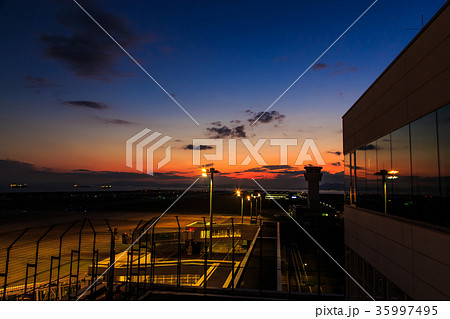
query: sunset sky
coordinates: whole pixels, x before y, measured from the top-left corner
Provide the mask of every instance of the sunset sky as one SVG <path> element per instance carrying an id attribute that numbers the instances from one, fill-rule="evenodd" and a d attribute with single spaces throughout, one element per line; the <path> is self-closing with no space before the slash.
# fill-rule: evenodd
<path id="1" fill-rule="evenodd" d="M 425 24 L 439 9 L 446 0 L 380 0 L 273 106 L 263 120 L 251 126 L 254 119 L 264 111 L 374 0 L 319 1 L 78 1 L 201 125 L 194 123 L 72 0 L 0 1 L 1 40 L 0 61 L 0 176 L 1 190 L 13 182 L 34 184 L 117 183 L 124 185 L 188 184 L 199 176 L 199 168 L 192 165 L 192 151 L 188 146 L 194 138 L 224 138 L 227 147 L 229 137 L 238 139 L 237 164 L 241 163 L 248 154 L 239 140 L 247 137 L 254 145 L 260 137 L 268 140 L 260 151 L 268 165 L 260 166 L 253 160 L 247 165 L 230 166 L 226 160 L 213 163 L 223 174 L 219 181 L 224 185 L 242 185 L 250 178 L 265 179 L 270 187 L 301 187 L 301 166 L 293 165 L 305 138 L 313 138 L 326 163 L 324 183 L 342 183 L 343 167 L 341 117 L 418 32 L 423 14 Z M 151 177 L 125 166 L 125 141 L 145 128 L 171 137 L 172 160 Z M 269 138 L 298 138 L 299 146 L 289 148 L 288 164 L 279 166 L 279 147 L 269 145 Z M 155 154 L 158 161 L 164 157 L 163 148 Z M 214 153 L 214 148 L 201 152 Z M 202 164 L 212 164 L 203 159 Z"/>

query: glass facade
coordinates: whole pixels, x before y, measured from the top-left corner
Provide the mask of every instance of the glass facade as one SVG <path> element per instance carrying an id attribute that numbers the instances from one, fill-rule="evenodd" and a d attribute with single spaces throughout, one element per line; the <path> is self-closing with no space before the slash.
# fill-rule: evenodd
<path id="1" fill-rule="evenodd" d="M 450 105 L 447 105 L 376 140 L 345 155 L 345 193 L 346 203 L 360 207 L 402 217 L 426 222 L 437 225 L 450 226 L 450 209 L 449 205 L 450 193 Z"/>

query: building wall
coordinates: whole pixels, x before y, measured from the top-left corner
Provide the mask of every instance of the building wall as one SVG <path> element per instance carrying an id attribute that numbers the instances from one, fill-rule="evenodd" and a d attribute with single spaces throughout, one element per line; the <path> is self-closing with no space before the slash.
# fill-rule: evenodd
<path id="1" fill-rule="evenodd" d="M 397 218 L 357 208 L 345 206 L 345 239 L 346 245 L 379 271 L 410 297 L 417 300 L 450 300 L 450 234 L 445 229 L 431 228 L 427 226 L 413 223 Z"/>
<path id="2" fill-rule="evenodd" d="M 401 53 L 343 117 L 343 148 L 346 153 L 406 124 L 438 108 L 450 103 L 450 6 L 448 1 L 438 16 L 426 26 L 416 37 Z"/>

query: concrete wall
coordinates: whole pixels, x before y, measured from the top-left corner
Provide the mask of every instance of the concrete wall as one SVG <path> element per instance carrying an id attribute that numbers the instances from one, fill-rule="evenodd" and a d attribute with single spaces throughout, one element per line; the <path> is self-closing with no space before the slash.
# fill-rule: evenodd
<path id="1" fill-rule="evenodd" d="M 420 300 L 450 300 L 450 232 L 430 228 L 397 218 L 386 216 L 382 214 L 368 211 L 350 206 L 346 206 L 344 214 L 345 228 L 345 244 L 353 250 L 412 298 Z"/>
<path id="2" fill-rule="evenodd" d="M 450 103 L 450 6 L 448 1 L 441 12 L 431 21 L 424 28 L 400 54 L 384 72 L 360 98 L 343 117 L 343 129 L 344 143 L 343 148 L 345 153 L 374 140 L 438 108 Z"/>

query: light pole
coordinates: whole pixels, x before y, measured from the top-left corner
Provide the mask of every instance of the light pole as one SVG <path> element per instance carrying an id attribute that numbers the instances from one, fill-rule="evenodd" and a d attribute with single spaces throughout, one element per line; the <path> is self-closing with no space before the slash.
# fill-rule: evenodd
<path id="1" fill-rule="evenodd" d="M 396 179 L 398 178 L 397 174 L 400 172 L 396 170 L 392 170 L 388 172 L 387 170 L 381 170 L 378 172 L 374 174 L 382 177 L 383 193 L 384 209 L 384 213 L 387 214 L 387 186 L 386 179 L 392 179 L 390 180 Z"/>
<path id="2" fill-rule="evenodd" d="M 247 195 L 247 199 L 250 203 L 250 223 L 252 222 L 252 218 L 253 208 L 251 197 L 250 195 Z"/>
<path id="3" fill-rule="evenodd" d="M 261 219 L 262 207 L 262 197 L 260 193 L 257 194 L 257 199 L 259 198 L 260 205 L 259 206 L 259 216 Z"/>
<path id="4" fill-rule="evenodd" d="M 213 200 L 213 186 L 214 174 L 220 172 L 211 167 L 210 169 L 202 168 L 202 175 L 203 177 L 207 177 L 209 173 L 210 177 L 210 206 L 209 210 L 210 220 L 210 249 L 209 251 L 211 256 L 212 252 L 212 242 L 213 222 L 213 212 L 212 208 Z M 205 236 L 206 238 L 206 233 Z"/>
<path id="5" fill-rule="evenodd" d="M 240 208 L 241 218 L 241 223 L 243 223 L 243 209 L 244 197 L 245 193 L 244 195 L 240 190 L 237 190 L 236 193 L 237 196 L 241 198 L 241 204 Z"/>

